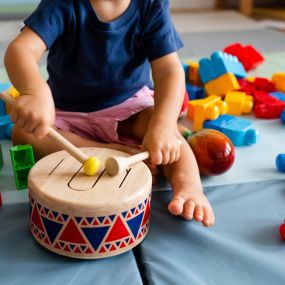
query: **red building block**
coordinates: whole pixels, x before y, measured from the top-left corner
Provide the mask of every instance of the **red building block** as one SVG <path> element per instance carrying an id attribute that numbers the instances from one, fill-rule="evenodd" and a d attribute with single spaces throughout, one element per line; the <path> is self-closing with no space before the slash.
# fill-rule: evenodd
<path id="1" fill-rule="evenodd" d="M 280 117 L 282 112 L 285 108 L 285 102 L 281 101 L 277 99 L 265 92 L 261 91 L 258 91 L 254 92 L 254 100 L 255 104 L 254 111 L 256 117 L 267 119 L 279 118 Z"/>
<path id="2" fill-rule="evenodd" d="M 239 60 L 244 66 L 247 72 L 248 71 L 254 69 L 259 65 L 264 62 L 264 57 L 251 45 L 243 46 L 239 43 L 235 43 L 233 44 L 228 46 L 224 48 L 224 52 L 231 54 L 237 57 Z"/>

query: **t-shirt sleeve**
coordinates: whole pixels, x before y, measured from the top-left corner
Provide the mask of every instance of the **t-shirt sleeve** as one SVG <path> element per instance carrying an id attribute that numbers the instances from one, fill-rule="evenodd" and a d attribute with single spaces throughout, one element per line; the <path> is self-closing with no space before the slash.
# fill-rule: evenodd
<path id="1" fill-rule="evenodd" d="M 169 9 L 169 0 L 153 0 L 153 2 L 149 12 L 148 11 L 147 23 L 146 27 L 144 31 L 143 40 L 144 49 L 146 53 L 149 60 L 150 61 L 174 52 L 183 47 L 183 43 L 172 22 Z"/>
<path id="2" fill-rule="evenodd" d="M 72 9 L 71 1 L 65 0 L 42 0 L 35 11 L 26 19 L 24 20 L 24 24 L 35 32 L 45 43 L 48 49 L 52 46 L 55 41 L 62 35 L 67 27 L 70 23 L 72 18 Z"/>

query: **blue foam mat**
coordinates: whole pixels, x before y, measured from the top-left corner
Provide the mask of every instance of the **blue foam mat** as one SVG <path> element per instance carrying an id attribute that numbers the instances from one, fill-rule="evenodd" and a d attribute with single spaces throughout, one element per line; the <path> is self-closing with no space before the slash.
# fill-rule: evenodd
<path id="1" fill-rule="evenodd" d="M 96 260 L 78 260 L 60 256 L 45 249 L 36 242 L 29 231 L 28 204 L 11 205 L 0 209 L 0 285 L 22 285 L 26 284 L 33 285 L 52 285 L 73 284 L 88 285 L 92 284 L 101 285 L 117 284 L 119 285 L 132 284 L 139 285 L 143 283 L 132 251 L 111 258 Z"/>
<path id="2" fill-rule="evenodd" d="M 255 284 L 264 285 L 272 284 L 277 285 L 284 284 L 285 280 L 284 260 L 285 256 L 285 245 L 280 239 L 278 229 L 285 216 L 285 181 L 267 181 L 228 186 L 207 187 L 205 191 L 214 209 L 216 221 L 215 227 L 208 229 L 196 222 L 188 222 L 170 215 L 167 211 L 167 206 L 171 198 L 171 193 L 166 191 L 153 193 L 152 211 L 148 238 L 142 243 L 140 249 L 142 258 L 141 262 L 146 278 L 146 284 L 151 285 L 182 285 L 186 284 L 203 285 L 251 285 Z"/>

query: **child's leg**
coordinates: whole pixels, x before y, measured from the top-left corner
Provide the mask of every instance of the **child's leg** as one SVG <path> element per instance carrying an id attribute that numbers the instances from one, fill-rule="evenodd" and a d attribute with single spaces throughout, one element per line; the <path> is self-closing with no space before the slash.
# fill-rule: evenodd
<path id="1" fill-rule="evenodd" d="M 169 205 L 169 211 L 174 215 L 182 215 L 185 219 L 190 220 L 194 218 L 195 220 L 200 221 L 206 226 L 210 226 L 214 224 L 214 215 L 211 207 L 207 199 L 203 193 L 198 167 L 193 152 L 181 135 L 182 142 L 180 159 L 178 161 L 171 164 L 162 166 L 162 170 L 172 187 L 173 193 L 173 198 Z M 120 123 L 119 125 L 118 132 L 124 135 L 132 135 L 138 139 L 142 140 L 147 130 L 149 121 L 153 112 L 153 108 L 148 108 Z"/>
<path id="2" fill-rule="evenodd" d="M 15 125 L 13 129 L 12 137 L 12 141 L 14 145 L 24 144 L 28 144 L 32 145 L 34 152 L 36 161 L 43 157 L 54 152 L 62 150 L 53 139 L 49 138 L 48 136 L 41 140 L 36 140 L 32 134 L 26 133 L 23 129 L 18 127 Z M 65 131 L 59 130 L 57 131 L 73 144 L 78 147 L 104 147 L 113 149 L 133 154 L 137 153 L 138 149 L 120 144 L 102 143 L 90 140 L 79 136 L 73 133 Z"/>

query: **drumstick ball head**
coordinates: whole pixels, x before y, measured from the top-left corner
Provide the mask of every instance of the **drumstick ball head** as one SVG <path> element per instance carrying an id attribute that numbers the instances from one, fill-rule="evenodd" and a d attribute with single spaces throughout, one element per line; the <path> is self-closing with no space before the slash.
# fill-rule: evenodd
<path id="1" fill-rule="evenodd" d="M 100 161 L 98 158 L 94 157 L 90 157 L 84 162 L 83 167 L 84 173 L 89 176 L 93 176 L 97 172 L 100 167 L 101 162 Z"/>

